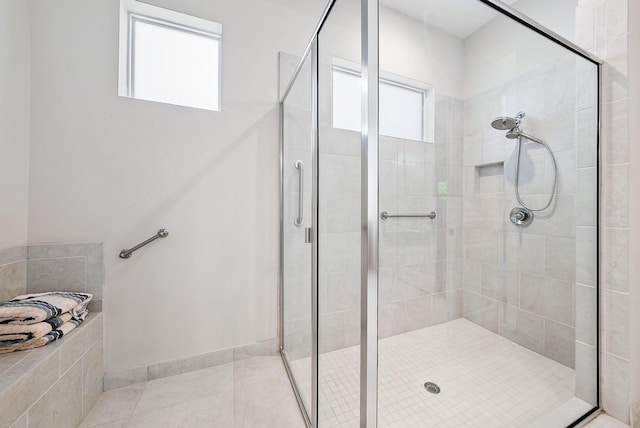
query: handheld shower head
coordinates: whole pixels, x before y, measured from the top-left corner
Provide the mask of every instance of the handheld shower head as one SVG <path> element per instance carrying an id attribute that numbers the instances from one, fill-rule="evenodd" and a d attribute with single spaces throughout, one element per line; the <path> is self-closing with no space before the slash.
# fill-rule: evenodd
<path id="1" fill-rule="evenodd" d="M 517 139 L 521 134 L 517 126 L 513 128 L 512 128 L 505 134 L 506 138 L 511 139 Z"/>

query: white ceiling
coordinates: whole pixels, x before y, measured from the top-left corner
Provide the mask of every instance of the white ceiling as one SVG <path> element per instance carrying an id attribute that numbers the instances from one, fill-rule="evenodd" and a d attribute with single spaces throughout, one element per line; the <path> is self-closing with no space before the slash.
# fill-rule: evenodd
<path id="1" fill-rule="evenodd" d="M 476 0 L 381 0 L 381 3 L 392 9 L 419 20 L 429 25 L 459 38 L 464 39 L 483 26 L 498 14 L 495 10 Z M 518 0 L 501 0 L 510 6 Z"/>

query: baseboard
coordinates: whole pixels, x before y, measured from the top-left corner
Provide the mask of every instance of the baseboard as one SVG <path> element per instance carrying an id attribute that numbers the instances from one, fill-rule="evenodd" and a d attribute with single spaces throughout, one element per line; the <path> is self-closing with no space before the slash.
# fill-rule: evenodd
<path id="1" fill-rule="evenodd" d="M 630 418 L 631 424 L 630 422 L 631 427 L 636 428 L 640 428 L 640 401 L 639 401 L 632 403 L 630 407 Z"/>
<path id="2" fill-rule="evenodd" d="M 233 362 L 257 356 L 275 355 L 278 351 L 279 343 L 278 339 L 274 338 L 256 343 L 178 359 L 160 362 L 132 368 L 105 373 L 104 378 L 104 387 L 105 391 L 157 379 L 203 369 Z"/>

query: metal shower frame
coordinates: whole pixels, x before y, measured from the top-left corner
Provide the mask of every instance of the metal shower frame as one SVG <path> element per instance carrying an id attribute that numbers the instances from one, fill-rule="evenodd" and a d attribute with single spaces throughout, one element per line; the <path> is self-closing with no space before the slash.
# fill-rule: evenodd
<path id="1" fill-rule="evenodd" d="M 337 0 L 330 0 L 280 100 L 280 135 L 281 139 L 280 158 L 280 255 L 279 278 L 279 335 L 281 355 L 307 426 L 311 428 L 318 428 L 318 227 L 318 88 L 318 37 Z M 312 381 L 311 412 L 306 409 L 284 348 L 284 266 L 284 213 L 282 208 L 284 201 L 284 104 L 307 58 L 311 59 L 311 77 L 313 130 L 312 145 L 312 228 L 311 232 L 312 258 L 311 310 L 312 344 Z M 378 193 L 379 176 L 378 163 L 379 143 L 378 139 L 379 23 L 379 0 L 361 0 L 361 57 L 363 85 L 362 102 L 361 173 L 361 302 L 360 383 L 360 427 L 365 428 L 377 428 L 378 378 L 378 263 L 379 216 Z M 597 66 L 598 79 L 597 110 L 597 179 L 596 248 L 600 249 L 600 185 L 601 181 L 600 140 L 602 73 L 602 60 L 563 37 L 498 0 L 477 0 Z M 592 409 L 567 428 L 584 426 L 599 413 L 601 403 L 599 374 L 601 365 L 600 356 L 601 342 L 600 325 L 600 258 L 597 250 L 596 282 L 597 308 L 597 341 L 596 345 L 597 377 L 597 403 Z"/>

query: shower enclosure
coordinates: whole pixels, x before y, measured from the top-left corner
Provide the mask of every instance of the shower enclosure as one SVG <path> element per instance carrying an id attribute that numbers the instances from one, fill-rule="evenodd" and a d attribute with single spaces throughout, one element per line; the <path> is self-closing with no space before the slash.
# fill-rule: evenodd
<path id="1" fill-rule="evenodd" d="M 302 57 L 281 53 L 282 211 L 280 332 L 282 356 L 309 427 L 526 426 L 567 427 L 583 424 L 599 408 L 598 359 L 598 102 L 600 63 L 597 58 L 504 4 L 494 0 L 332 0 Z"/>

